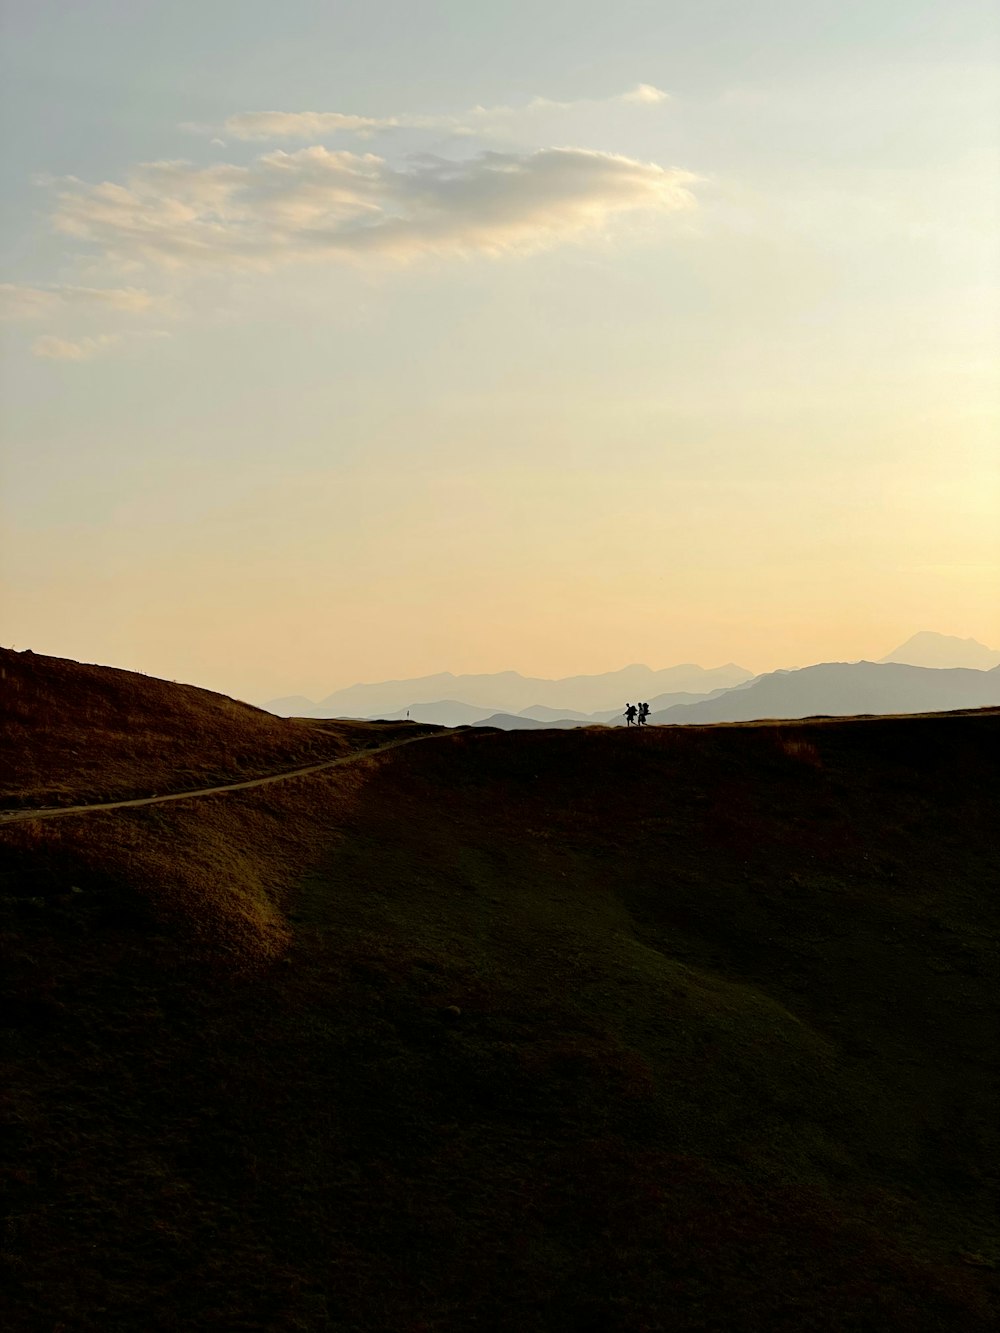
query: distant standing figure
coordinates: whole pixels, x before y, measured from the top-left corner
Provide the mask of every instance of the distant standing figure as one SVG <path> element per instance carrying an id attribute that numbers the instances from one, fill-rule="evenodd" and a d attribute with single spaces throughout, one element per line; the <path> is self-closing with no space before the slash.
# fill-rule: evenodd
<path id="1" fill-rule="evenodd" d="M 636 720 L 637 712 L 636 706 L 630 703 L 627 703 L 624 715 L 627 722 L 627 726 L 631 727 Z"/>

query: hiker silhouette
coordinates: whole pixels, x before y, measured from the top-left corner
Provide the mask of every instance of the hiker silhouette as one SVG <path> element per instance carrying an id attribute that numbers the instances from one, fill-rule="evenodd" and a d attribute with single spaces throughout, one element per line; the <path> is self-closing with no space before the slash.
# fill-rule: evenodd
<path id="1" fill-rule="evenodd" d="M 638 705 L 638 724 L 641 726 L 646 725 L 650 710 L 649 702 L 640 702 Z"/>
<path id="2" fill-rule="evenodd" d="M 637 710 L 636 706 L 630 703 L 627 703 L 624 715 L 627 722 L 627 726 L 631 727 L 636 720 Z"/>

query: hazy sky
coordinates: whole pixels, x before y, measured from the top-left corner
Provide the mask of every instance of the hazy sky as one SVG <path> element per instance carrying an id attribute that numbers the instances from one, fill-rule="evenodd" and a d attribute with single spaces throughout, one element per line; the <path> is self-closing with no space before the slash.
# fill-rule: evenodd
<path id="1" fill-rule="evenodd" d="M 355 680 L 510 668 L 545 676 L 647 664 L 738 662 L 753 670 L 882 655 L 919 628 L 1000 642 L 1000 70 L 995 6 L 985 0 L 509 0 L 492 6 L 463 0 L 4 0 L 3 423 L 3 643 L 198 683 L 256 701 L 291 692 L 318 697 Z"/>

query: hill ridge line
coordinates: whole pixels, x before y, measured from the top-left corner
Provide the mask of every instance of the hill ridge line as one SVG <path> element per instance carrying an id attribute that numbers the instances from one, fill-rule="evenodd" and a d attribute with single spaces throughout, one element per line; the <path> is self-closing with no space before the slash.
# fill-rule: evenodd
<path id="1" fill-rule="evenodd" d="M 348 755 L 299 768 L 233 783 L 198 789 L 108 802 L 62 807 L 46 807 L 24 810 L 0 810 L 0 827 L 23 821 L 50 819 L 64 816 L 139 807 L 254 788 L 289 779 L 308 775 L 356 762 L 364 757 L 421 741 L 437 739 L 440 732 L 396 739 L 376 746 L 369 746 Z"/>

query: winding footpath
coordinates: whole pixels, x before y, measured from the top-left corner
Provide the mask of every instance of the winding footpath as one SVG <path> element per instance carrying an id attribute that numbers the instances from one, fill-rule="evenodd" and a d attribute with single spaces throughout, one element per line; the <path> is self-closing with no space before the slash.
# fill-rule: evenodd
<path id="1" fill-rule="evenodd" d="M 50 819 L 88 813 L 133 808 L 251 789 L 274 783 L 311 775 L 357 762 L 366 757 L 399 747 L 437 738 L 440 732 L 396 739 L 380 745 L 367 747 L 340 757 L 304 767 L 239 782 L 180 792 L 110 802 L 59 807 L 0 811 L 0 827 L 22 821 Z"/>

